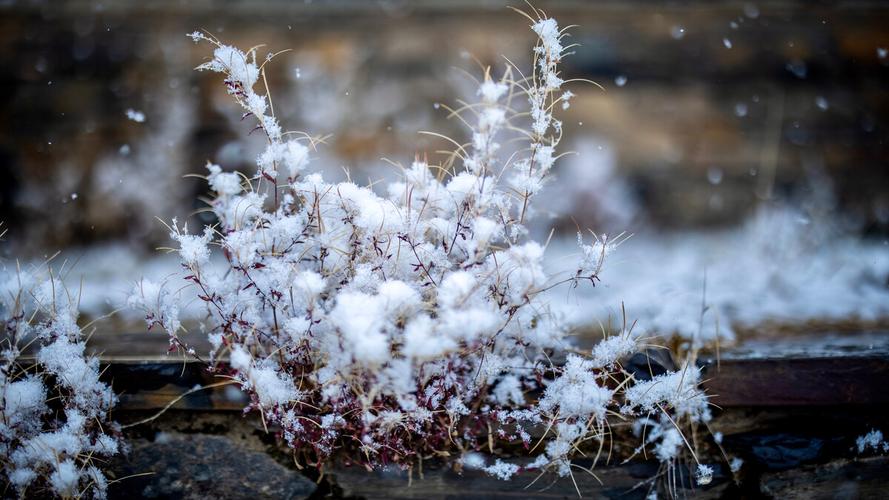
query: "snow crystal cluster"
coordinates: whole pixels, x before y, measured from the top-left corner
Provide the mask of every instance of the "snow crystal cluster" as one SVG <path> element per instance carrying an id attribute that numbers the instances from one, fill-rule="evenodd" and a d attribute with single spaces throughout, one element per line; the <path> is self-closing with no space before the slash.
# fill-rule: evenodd
<path id="1" fill-rule="evenodd" d="M 870 450 L 875 453 L 889 453 L 889 442 L 885 441 L 883 437 L 883 433 L 879 430 L 872 430 L 866 434 L 861 436 L 856 439 L 856 445 L 858 454 L 864 454 Z"/>
<path id="2" fill-rule="evenodd" d="M 98 359 L 85 354 L 85 340 L 78 324 L 77 297 L 71 295 L 56 278 L 37 269 L 28 272 L 4 265 L 0 270 L 0 318 L 5 334 L 0 355 L 0 453 L 3 457 L 2 478 L 20 496 L 105 497 L 108 483 L 100 468 L 102 460 L 121 452 L 120 427 L 109 419 L 109 412 L 118 400 L 109 386 L 100 380 Z M 24 359 L 22 350 L 29 346 L 34 359 Z"/>
<path id="3" fill-rule="evenodd" d="M 299 461 L 321 467 L 337 450 L 347 450 L 348 461 L 370 467 L 395 464 L 406 468 L 425 458 L 465 452 L 464 464 L 506 480 L 523 468 L 500 460 L 490 465 L 475 452 L 494 441 L 531 444 L 531 431 L 546 429 L 547 443 L 525 469 L 553 470 L 563 476 L 571 473 L 571 458 L 586 441 L 606 439 L 608 415 L 642 414 L 682 421 L 707 419 L 706 399 L 696 388 L 698 373 L 689 369 L 640 386 L 621 368 L 620 361 L 638 350 L 638 339 L 626 330 L 605 339 L 590 352 L 566 355 L 571 343 L 543 293 L 560 282 L 543 270 L 544 246 L 530 239 L 524 223 L 533 215 L 532 201 L 549 179 L 563 126 L 552 114 L 574 95 L 564 89 L 558 66 L 565 53 L 563 34 L 554 19 L 539 18 L 530 26 L 538 36 L 531 73 L 510 66 L 498 80 L 488 70 L 478 88 L 478 102 L 465 108 L 462 118 L 472 124 L 468 143 L 454 152 L 460 162 L 437 165 L 418 159 L 403 169 L 401 179 L 377 190 L 347 182 L 331 183 L 311 168 L 316 142 L 306 133 L 285 132 L 276 118 L 262 78 L 264 60 L 196 31 L 191 38 L 214 45 L 213 58 L 198 68 L 223 74 L 228 92 L 268 139 L 264 150 L 256 157 L 257 173 L 251 179 L 209 163 L 206 178 L 214 195 L 210 205 L 219 222 L 195 235 L 174 219 L 171 229 L 186 279 L 206 304 L 205 331 L 213 348 L 208 359 L 214 370 L 227 370 L 252 397 L 251 404 L 293 449 Z M 160 327 L 170 335 L 172 349 L 190 350 L 179 316 L 178 284 L 141 281 L 130 296 L 130 306 L 143 310 L 149 327 Z M 562 283 L 596 282 L 614 242 L 599 236 L 588 244 L 578 236 L 581 259 Z M 497 154 L 503 141 L 524 141 L 525 147 L 506 159 Z M 211 257 L 218 248 L 226 263 L 216 267 Z M 675 458 L 679 450 L 665 448 L 664 456 Z"/>
<path id="4" fill-rule="evenodd" d="M 680 458 L 680 453 L 687 444 L 677 421 L 685 419 L 693 423 L 707 423 L 711 418 L 707 398 L 697 387 L 700 380 L 700 370 L 687 365 L 684 369 L 654 377 L 650 380 L 639 382 L 625 391 L 626 404 L 620 409 L 622 413 L 639 417 L 634 423 L 634 434 L 645 436 L 643 446 L 650 445 L 656 457 L 662 462 L 668 463 Z"/>

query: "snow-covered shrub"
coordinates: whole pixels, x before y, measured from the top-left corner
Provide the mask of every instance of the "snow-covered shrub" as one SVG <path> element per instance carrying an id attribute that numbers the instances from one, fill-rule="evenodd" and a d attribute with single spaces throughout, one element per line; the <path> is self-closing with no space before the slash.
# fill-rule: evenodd
<path id="1" fill-rule="evenodd" d="M 466 455 L 464 462 L 506 480 L 523 467 L 499 460 L 491 465 L 473 453 L 496 442 L 532 446 L 532 432 L 547 442 L 524 469 L 552 470 L 563 476 L 572 474 L 572 457 L 592 441 L 599 447 L 610 435 L 608 419 L 622 414 L 672 414 L 673 420 L 707 419 L 706 400 L 696 386 L 698 373 L 688 369 L 638 389 L 619 361 L 637 351 L 641 341 L 626 329 L 602 341 L 590 352 L 571 352 L 570 337 L 550 309 L 545 292 L 558 284 L 595 284 L 615 240 L 596 236 L 590 244 L 578 235 L 580 259 L 563 280 L 550 276 L 543 269 L 544 246 L 529 238 L 525 223 L 534 213 L 533 200 L 548 181 L 562 133 L 562 123 L 552 114 L 571 98 L 558 67 L 568 48 L 555 19 L 529 17 L 538 39 L 530 72 L 510 65 L 498 79 L 487 69 L 478 87 L 478 101 L 456 112 L 470 128 L 469 142 L 458 147 L 451 160 L 437 165 L 418 159 L 403 169 L 401 179 L 378 191 L 349 182 L 330 183 L 310 167 L 317 143 L 309 134 L 284 131 L 275 116 L 262 71 L 273 55 L 260 59 L 255 49 L 244 52 L 197 31 L 191 38 L 214 45 L 213 58 L 197 68 L 223 74 L 227 90 L 268 141 L 252 180 L 209 163 L 207 180 L 214 195 L 210 205 L 219 222 L 195 235 L 174 219 L 171 229 L 186 279 L 208 307 L 204 328 L 213 347 L 210 357 L 214 369 L 227 370 L 253 398 L 248 408 L 258 410 L 266 423 L 277 427 L 300 461 L 320 467 L 340 449 L 345 461 L 369 467 L 392 465 L 409 467 L 426 458 Z M 135 289 L 129 304 L 144 311 L 149 327 L 159 326 L 171 336 L 171 348 L 191 352 L 178 317 L 180 285 L 142 281 Z M 525 145 L 505 158 L 497 152 L 504 141 Z M 214 248 L 224 256 L 224 262 L 213 258 Z M 228 369 L 217 362 L 228 357 Z"/>
<path id="2" fill-rule="evenodd" d="M 105 498 L 108 482 L 101 469 L 103 461 L 121 451 L 120 427 L 108 417 L 117 399 L 110 387 L 99 379 L 99 363 L 97 358 L 85 354 L 85 339 L 78 323 L 77 295 L 73 295 L 46 269 L 19 270 L 16 266 L 0 264 L 0 321 L 4 330 L 0 358 L 0 455 L 3 461 L 2 476 L 7 494 L 17 493 L 22 496 L 44 496 Z"/>

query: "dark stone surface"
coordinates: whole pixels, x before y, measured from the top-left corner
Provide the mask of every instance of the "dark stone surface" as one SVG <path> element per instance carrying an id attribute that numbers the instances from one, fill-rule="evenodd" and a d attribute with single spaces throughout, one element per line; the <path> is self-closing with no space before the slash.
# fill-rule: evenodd
<path id="1" fill-rule="evenodd" d="M 886 498 L 886 493 L 889 486 L 889 457 L 871 457 L 852 460 L 841 460 L 794 470 L 763 475 L 760 492 L 773 498 L 790 499 L 849 499 Z"/>
<path id="2" fill-rule="evenodd" d="M 669 351 L 662 349 L 654 349 L 650 348 L 642 352 L 634 354 L 623 364 L 625 370 L 632 374 L 638 380 L 650 380 L 654 377 L 676 370 L 676 366 Z"/>
<path id="3" fill-rule="evenodd" d="M 817 437 L 806 437 L 783 434 L 757 436 L 753 437 L 752 453 L 756 460 L 768 469 L 773 470 L 784 470 L 796 467 L 816 459 L 820 456 L 825 442 Z"/>
<path id="4" fill-rule="evenodd" d="M 266 453 L 248 448 L 225 436 L 198 434 L 161 433 L 152 441 L 145 439 L 131 441 L 131 453 L 115 467 L 117 478 L 153 472 L 153 474 L 132 477 L 111 485 L 109 497 L 113 499 L 150 498 L 205 499 L 266 498 L 298 499 L 310 496 L 317 489 L 314 483 L 297 472 L 283 466 Z"/>

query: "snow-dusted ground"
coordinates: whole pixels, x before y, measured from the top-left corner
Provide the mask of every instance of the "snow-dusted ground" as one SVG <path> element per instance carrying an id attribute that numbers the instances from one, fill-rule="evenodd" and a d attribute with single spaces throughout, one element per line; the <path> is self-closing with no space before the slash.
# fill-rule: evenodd
<path id="1" fill-rule="evenodd" d="M 885 241 L 864 241 L 851 237 L 842 237 L 813 223 L 791 209 L 764 210 L 741 228 L 718 232 L 637 234 L 618 247 L 607 261 L 599 284 L 594 288 L 582 285 L 574 289 L 554 290 L 550 299 L 554 309 L 562 313 L 572 325 L 580 327 L 594 325 L 609 318 L 620 321 L 621 302 L 625 303 L 628 320 L 638 320 L 637 330 L 646 334 L 668 335 L 675 332 L 688 339 L 710 340 L 718 334 L 728 340 L 734 335 L 733 326 L 755 326 L 764 322 L 798 323 L 810 320 L 889 320 L 889 244 Z M 551 243 L 549 250 L 553 270 L 564 269 L 573 261 L 567 256 L 576 251 L 573 240 L 565 239 Z M 702 303 L 707 307 L 702 317 Z"/>

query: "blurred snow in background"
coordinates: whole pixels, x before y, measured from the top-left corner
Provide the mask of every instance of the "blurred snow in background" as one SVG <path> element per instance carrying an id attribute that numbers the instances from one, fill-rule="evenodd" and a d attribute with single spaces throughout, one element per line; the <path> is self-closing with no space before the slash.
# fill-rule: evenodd
<path id="1" fill-rule="evenodd" d="M 602 82 L 606 92 L 582 84 L 572 88 L 571 108 L 564 111 L 567 154 L 556 163 L 554 181 L 545 187 L 533 230 L 540 241 L 556 228 L 548 250 L 551 270 L 571 273 L 577 231 L 632 235 L 610 258 L 596 288 L 555 289 L 549 302 L 581 329 L 594 329 L 597 321 L 619 320 L 621 301 L 642 332 L 664 334 L 676 331 L 691 340 L 769 323 L 798 324 L 808 321 L 857 321 L 889 326 L 888 203 L 884 139 L 889 113 L 883 90 L 889 68 L 885 58 L 887 10 L 863 5 L 844 10 L 761 4 L 754 19 L 732 3 L 694 12 L 694 5 L 665 7 L 640 1 L 630 10 L 599 2 L 569 7 L 582 50 L 567 64 L 568 75 Z M 157 219 L 193 219 L 193 229 L 212 221 L 196 198 L 206 192 L 202 182 L 185 175 L 203 172 L 207 159 L 252 175 L 264 138 L 250 132 L 217 84 L 191 71 L 204 57 L 184 37 L 200 18 L 212 34 L 242 47 L 266 42 L 268 50 L 291 49 L 267 65 L 275 112 L 287 127 L 327 138 L 310 156 L 330 180 L 349 175 L 359 183 L 396 177 L 399 171 L 387 161 L 408 165 L 416 155 L 443 162 L 450 142 L 415 132 L 428 129 L 464 142 L 466 129 L 444 107 L 472 97 L 484 65 L 504 66 L 503 54 L 522 67 L 529 34 L 517 29 L 503 2 L 457 8 L 333 4 L 269 3 L 264 11 L 211 1 L 194 6 L 194 17 L 178 16 L 175 9 L 144 8 L 129 4 L 105 9 L 86 1 L 60 9 L 10 4 L 0 19 L 6 41 L 0 73 L 10 97 L 0 113 L 0 218 L 9 230 L 0 246 L 1 265 L 13 270 L 17 259 L 37 263 L 61 250 L 53 265 L 75 265 L 66 277 L 73 291 L 83 287 L 80 304 L 86 316 L 99 316 L 122 307 L 129 289 L 143 276 L 162 281 L 176 259 L 155 250 L 167 244 L 167 230 Z M 131 313 L 121 312 L 112 329 L 141 327 Z M 144 114 L 144 122 L 127 119 L 127 109 Z M 540 5 L 556 16 L 565 7 Z"/>

